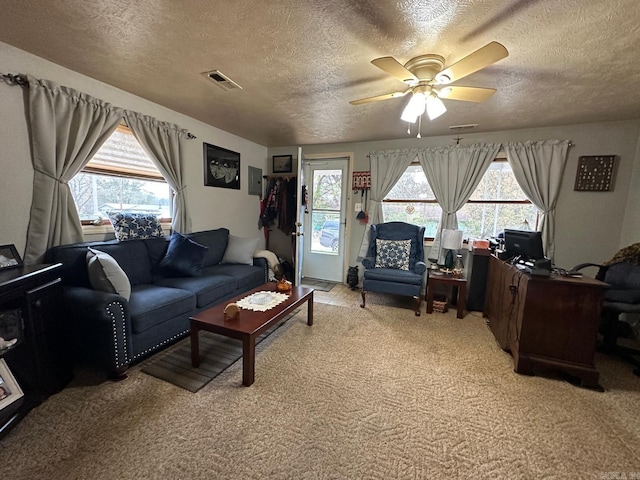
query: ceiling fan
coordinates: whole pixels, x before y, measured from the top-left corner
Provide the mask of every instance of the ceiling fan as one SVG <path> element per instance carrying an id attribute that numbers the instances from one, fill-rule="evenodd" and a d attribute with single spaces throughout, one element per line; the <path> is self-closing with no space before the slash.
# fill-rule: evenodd
<path id="1" fill-rule="evenodd" d="M 481 102 L 486 100 L 494 94 L 496 90 L 491 88 L 473 87 L 449 85 L 508 56 L 508 52 L 504 46 L 497 42 L 492 42 L 444 69 L 444 58 L 436 54 L 420 55 L 409 60 L 404 66 L 391 56 L 383 57 L 372 60 L 372 64 L 394 77 L 403 82 L 409 87 L 405 90 L 351 101 L 350 104 L 355 105 L 401 97 L 411 93 L 412 97 L 403 112 L 401 119 L 408 122 L 413 123 L 426 111 L 431 121 L 446 112 L 446 108 L 441 99 L 445 99 L 476 102 Z"/>

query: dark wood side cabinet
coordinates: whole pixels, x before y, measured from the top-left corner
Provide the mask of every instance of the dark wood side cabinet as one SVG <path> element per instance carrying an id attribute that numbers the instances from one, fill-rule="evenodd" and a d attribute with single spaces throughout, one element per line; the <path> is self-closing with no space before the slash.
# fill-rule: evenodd
<path id="1" fill-rule="evenodd" d="M 19 342 L 4 353 L 3 357 L 24 393 L 24 398 L 15 412 L 4 412 L 0 410 L 0 437 L 4 436 L 10 429 L 32 409 L 51 395 L 61 390 L 73 377 L 73 363 L 68 340 L 69 334 L 61 314 L 62 292 L 60 273 L 61 263 L 48 265 L 27 265 L 17 268 L 0 271 L 0 310 L 18 309 L 22 318 L 22 331 Z"/>
<path id="2" fill-rule="evenodd" d="M 482 311 L 484 306 L 488 268 L 490 253 L 488 249 L 484 250 L 482 249 L 476 250 L 474 249 L 470 251 L 466 250 L 461 250 L 465 254 L 464 265 L 464 275 L 468 282 L 466 303 L 468 311 Z"/>
<path id="3" fill-rule="evenodd" d="M 557 276 L 545 277 L 532 276 L 492 255 L 490 258 L 484 309 L 484 316 L 488 318 L 489 325 L 500 347 L 512 354 L 514 361 L 514 370 L 518 373 L 532 375 L 536 367 L 544 367 L 563 371 L 580 379 L 581 386 L 599 389 L 599 374 L 594 363 L 594 357 L 604 292 L 605 283 L 589 278 L 574 278 Z"/>

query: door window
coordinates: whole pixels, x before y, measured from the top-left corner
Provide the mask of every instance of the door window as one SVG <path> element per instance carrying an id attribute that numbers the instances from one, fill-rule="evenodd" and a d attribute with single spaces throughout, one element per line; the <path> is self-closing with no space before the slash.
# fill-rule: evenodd
<path id="1" fill-rule="evenodd" d="M 314 170 L 312 181 L 311 218 L 313 232 L 311 244 L 311 251 L 315 253 L 338 254 L 340 237 L 340 226 L 342 183 L 342 170 Z"/>

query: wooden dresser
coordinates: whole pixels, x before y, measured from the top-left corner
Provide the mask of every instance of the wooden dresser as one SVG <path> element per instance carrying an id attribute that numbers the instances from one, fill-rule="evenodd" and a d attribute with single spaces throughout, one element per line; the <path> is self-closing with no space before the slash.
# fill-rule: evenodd
<path id="1" fill-rule="evenodd" d="M 512 354 L 514 361 L 514 370 L 518 373 L 531 375 L 538 366 L 560 370 L 580 379 L 581 386 L 602 390 L 598 383 L 599 375 L 594 363 L 594 357 L 602 307 L 605 283 L 589 278 L 576 278 L 556 276 L 546 277 L 532 276 L 492 255 L 489 265 L 484 311 L 484 316 L 488 318 L 489 325 L 500 347 Z"/>

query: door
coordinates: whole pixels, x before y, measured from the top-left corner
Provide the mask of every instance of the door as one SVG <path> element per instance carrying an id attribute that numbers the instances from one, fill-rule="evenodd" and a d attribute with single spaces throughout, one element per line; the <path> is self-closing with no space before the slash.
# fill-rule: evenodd
<path id="1" fill-rule="evenodd" d="M 304 255 L 304 233 L 305 215 L 307 215 L 307 188 L 305 184 L 305 173 L 303 168 L 304 162 L 302 148 L 298 147 L 297 177 L 298 181 L 297 186 L 297 192 L 296 221 L 294 232 L 292 232 L 294 245 L 294 285 L 298 286 L 301 284 L 303 259 Z"/>
<path id="2" fill-rule="evenodd" d="M 346 240 L 346 225 L 349 181 L 349 158 L 342 157 L 338 158 L 323 158 L 305 159 L 303 167 L 308 189 L 308 213 L 304 226 L 304 261 L 302 265 L 302 276 L 317 279 L 339 282 L 343 282 L 345 274 Z"/>

